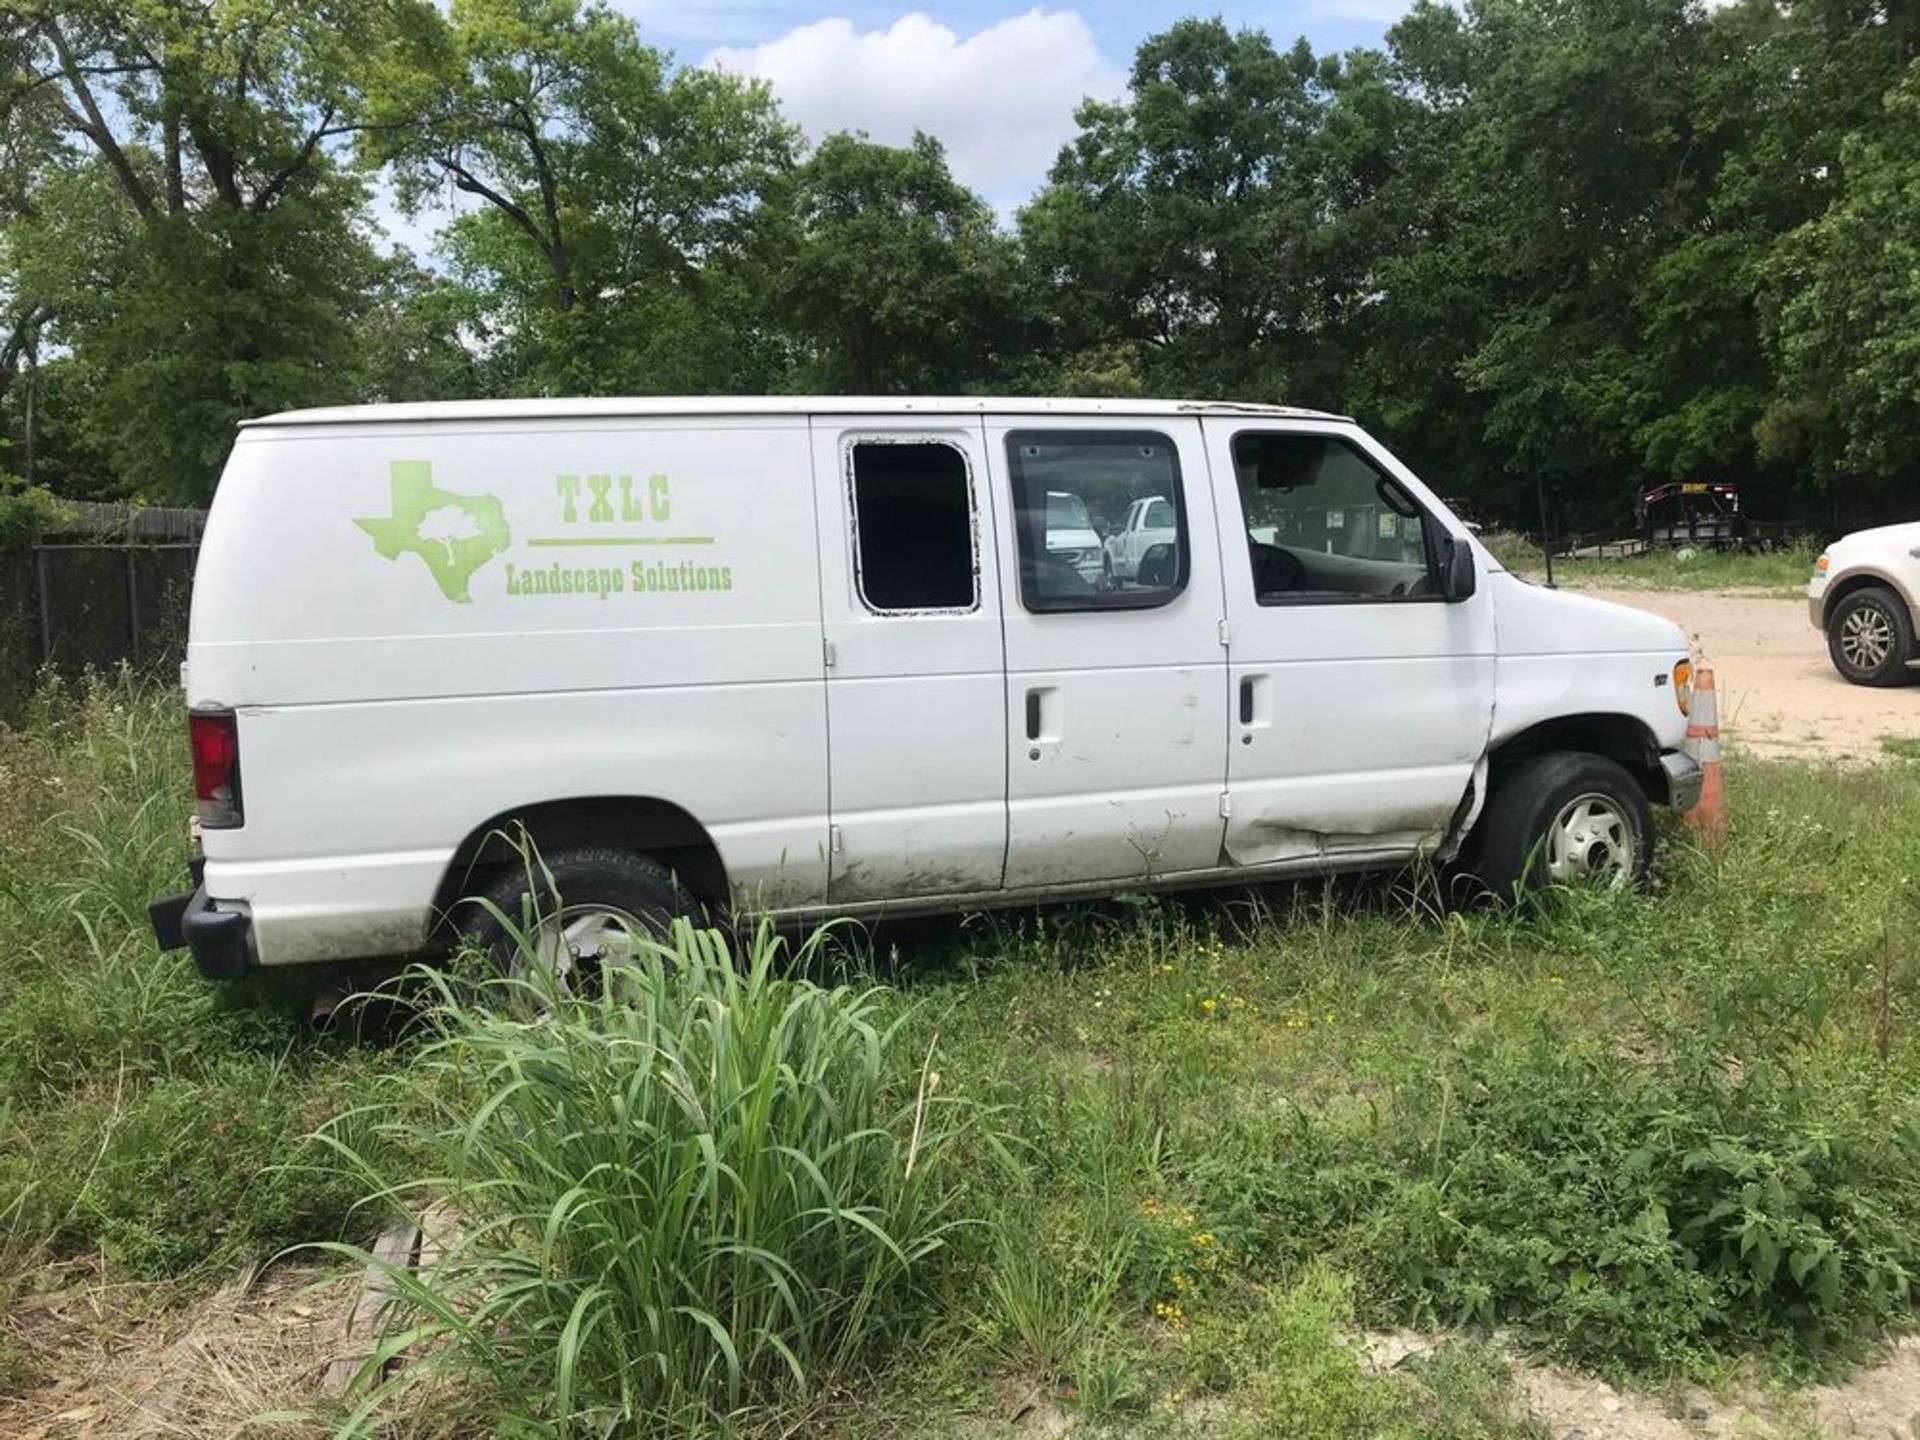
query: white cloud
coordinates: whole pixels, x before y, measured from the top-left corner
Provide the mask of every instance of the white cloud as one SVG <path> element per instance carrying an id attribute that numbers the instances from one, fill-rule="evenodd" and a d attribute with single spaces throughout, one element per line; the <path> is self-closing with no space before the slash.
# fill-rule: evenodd
<path id="1" fill-rule="evenodd" d="M 1086 21 L 1076 11 L 1035 9 L 965 36 L 919 12 L 904 16 L 885 29 L 860 30 L 844 16 L 807 24 L 756 47 L 716 50 L 705 64 L 769 81 L 786 114 L 814 138 L 839 130 L 863 130 L 881 143 L 904 144 L 920 128 L 944 142 L 955 176 L 1004 208 L 1023 201 L 1048 170 L 1060 146 L 1074 134 L 1073 112 L 1085 96 L 1112 99 L 1124 92 L 1125 76 L 1102 57 Z"/>

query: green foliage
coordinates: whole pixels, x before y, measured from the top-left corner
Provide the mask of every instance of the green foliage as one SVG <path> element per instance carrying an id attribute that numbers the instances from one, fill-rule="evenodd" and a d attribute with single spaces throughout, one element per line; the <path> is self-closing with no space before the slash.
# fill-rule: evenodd
<path id="1" fill-rule="evenodd" d="M 1379 1372 L 1368 1367 L 1355 1340 L 1352 1282 L 1323 1266 L 1308 1266 L 1294 1283 L 1265 1293 L 1250 1315 L 1220 1312 L 1195 1328 L 1194 1365 L 1234 1400 L 1223 1435 L 1239 1440 L 1278 1435 L 1314 1440 L 1484 1440 L 1526 1434 L 1515 1413 L 1509 1376 L 1500 1357 L 1466 1344 L 1452 1344 L 1424 1357 L 1412 1372 Z"/>
<path id="2" fill-rule="evenodd" d="M 616 8 L 593 0 L 328 0 L 320 9 L 30 2 L 0 33 L 0 426 L 18 441 L 34 420 L 35 477 L 69 494 L 204 499 L 239 417 L 329 401 L 530 393 L 1003 390 L 1098 395 L 1162 393 L 1286 400 L 1361 415 L 1424 474 L 1492 520 L 1531 525 L 1543 484 L 1565 529 L 1623 525 L 1648 482 L 1702 477 L 1742 482 L 1751 512 L 1826 529 L 1902 512 L 1901 464 L 1920 432 L 1913 385 L 1914 25 L 1864 0 L 1701 6 L 1687 1 L 1418 3 L 1375 48 L 1328 56 L 1217 20 L 1181 20 L 1137 47 L 1125 100 L 1083 106 L 1078 131 L 1009 234 L 925 136 L 899 149 L 837 134 L 807 153 L 763 86 L 671 59 Z M 445 271 L 429 275 L 368 245 L 369 189 L 346 172 L 354 162 L 417 215 L 455 193 L 466 205 L 433 240 Z"/>
<path id="3" fill-rule="evenodd" d="M 939 393 L 964 389 L 983 380 L 1030 339 L 1020 308 L 1015 248 L 996 230 L 992 213 L 978 197 L 952 179 L 938 141 L 919 134 L 909 148 L 892 148 L 844 134 L 823 141 L 776 197 L 760 243 L 776 257 L 771 286 L 800 356 L 794 384 L 802 390 L 850 393 Z"/>
<path id="4" fill-rule="evenodd" d="M 1884 123 L 1873 133 L 1855 134 L 1843 146 L 1841 194 L 1826 212 L 1786 237 L 1769 261 L 1768 294 L 1776 315 L 1771 337 L 1779 355 L 1783 383 L 1780 397 L 1766 419 L 1763 437 L 1782 451 L 1811 451 L 1832 474 L 1878 478 L 1881 489 L 1893 484 L 1920 439 L 1920 338 L 1911 321 L 1920 297 L 1920 254 L 1915 237 L 1920 211 L 1920 75 L 1911 72 L 1886 95 Z"/>
<path id="5" fill-rule="evenodd" d="M 61 504 L 45 487 L 29 486 L 13 477 L 0 473 L 0 553 L 26 548 L 58 520 L 61 514 Z"/>
<path id="6" fill-rule="evenodd" d="M 442 241 L 460 281 L 474 292 L 495 388 L 538 393 L 619 393 L 752 387 L 754 370 L 698 342 L 701 332 L 720 322 L 728 341 L 740 336 L 735 278 L 757 203 L 770 179 L 790 164 L 794 139 L 764 90 L 705 68 L 674 68 L 663 53 L 642 43 L 631 20 L 602 4 L 532 0 L 458 0 L 445 17 L 423 10 L 407 43 L 384 51 L 372 71 L 362 152 L 369 163 L 391 165 L 402 203 L 415 206 L 448 184 L 480 205 L 451 224 Z"/>
<path id="7" fill-rule="evenodd" d="M 1817 552 L 1802 543 L 1763 552 L 1659 550 L 1626 558 L 1558 559 L 1554 560 L 1555 585 L 1574 587 L 1603 587 L 1660 591 L 1764 591 L 1780 598 L 1803 598 Z M 1511 536 L 1491 536 L 1496 553 L 1509 571 L 1536 580 L 1544 578 L 1544 561 L 1539 544 Z"/>
<path id="8" fill-rule="evenodd" d="M 360 1194 L 341 1178 L 287 1169 L 314 1159 L 301 1137 L 352 1100 L 376 1056 L 337 1055 L 303 1038 L 254 991 L 217 992 L 198 977 L 184 954 L 159 955 L 146 919 L 146 900 L 185 884 L 183 819 L 191 807 L 178 693 L 105 678 L 81 687 L 50 685 L 39 693 L 20 729 L 0 728 L 0 1300 L 41 1261 L 74 1253 L 101 1253 L 117 1276 L 169 1278 L 208 1272 L 244 1256 L 262 1260 L 289 1243 L 353 1235 L 350 1207 Z"/>
<path id="9" fill-rule="evenodd" d="M 685 925 L 589 1000 L 562 997 L 548 980 L 489 982 L 478 1002 L 436 979 L 431 1038 L 378 1112 L 377 1129 L 426 1152 L 424 1171 L 384 1175 L 346 1142 L 341 1152 L 390 1198 L 437 1196 L 460 1218 L 445 1255 L 430 1271 L 397 1277 L 411 1327 L 389 1346 L 416 1357 L 389 1390 L 403 1391 L 452 1368 L 489 1407 L 489 1422 L 522 1433 L 603 1434 L 638 1426 L 677 1431 L 827 1383 L 925 1319 L 928 1288 L 954 1225 L 959 1145 L 979 1120 L 975 1108 L 942 1092 L 929 1050 L 908 1050 L 883 992 L 782 977 L 776 969 L 810 961 L 821 935 L 792 957 L 764 925 L 737 959 L 723 935 Z"/>
<path id="10" fill-rule="evenodd" d="M 217 1065 L 201 1077 L 159 1079 L 123 1105 L 102 1104 L 94 1110 L 87 1140 L 98 1142 L 98 1155 L 73 1157 L 92 1164 L 75 1198 L 73 1223 L 109 1262 L 130 1276 L 158 1279 L 188 1276 L 205 1263 L 239 1255 L 268 1258 L 290 1245 L 350 1235 L 360 1190 L 354 1177 L 312 1164 L 319 1157 L 304 1150 L 298 1140 L 328 1117 L 325 1086 L 310 1089 L 303 1074 L 247 1058 Z M 44 1154 L 34 1169 L 43 1175 L 54 1168 Z"/>

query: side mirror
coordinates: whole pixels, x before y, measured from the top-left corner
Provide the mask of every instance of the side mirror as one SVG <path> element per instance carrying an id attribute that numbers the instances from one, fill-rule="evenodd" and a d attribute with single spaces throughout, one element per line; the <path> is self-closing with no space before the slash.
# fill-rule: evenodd
<path id="1" fill-rule="evenodd" d="M 1459 602 L 1471 597 L 1475 592 L 1477 581 L 1476 565 L 1470 543 L 1458 537 L 1448 536 L 1443 550 L 1442 594 L 1447 602 Z"/>

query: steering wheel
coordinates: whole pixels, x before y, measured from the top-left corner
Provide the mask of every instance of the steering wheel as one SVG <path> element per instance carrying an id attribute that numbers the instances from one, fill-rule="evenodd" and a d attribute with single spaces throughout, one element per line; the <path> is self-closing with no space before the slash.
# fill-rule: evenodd
<path id="1" fill-rule="evenodd" d="M 1299 590 L 1304 588 L 1305 568 L 1301 561 L 1288 550 L 1258 541 L 1250 541 L 1256 594 L 1261 595 Z"/>

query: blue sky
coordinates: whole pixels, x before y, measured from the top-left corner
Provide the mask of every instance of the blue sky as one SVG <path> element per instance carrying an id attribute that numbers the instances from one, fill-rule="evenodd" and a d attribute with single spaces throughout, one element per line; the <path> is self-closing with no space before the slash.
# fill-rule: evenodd
<path id="1" fill-rule="evenodd" d="M 662 0 L 619 0 L 619 6 L 640 20 L 655 42 L 670 45 L 688 59 L 720 45 L 764 44 L 803 24 L 832 16 L 846 17 L 863 30 L 885 29 L 902 16 L 917 10 L 965 35 L 1035 7 L 984 0 L 952 0 L 948 3 L 908 5 L 802 3 L 798 0 L 697 0 L 692 5 Z M 1140 39 L 1187 15 L 1220 13 L 1233 25 L 1253 25 L 1287 41 L 1303 33 L 1320 48 L 1377 43 L 1388 21 L 1407 7 L 1392 0 L 1348 0 L 1344 3 L 1253 4 L 1236 6 L 1183 5 L 1152 0 L 1122 0 L 1100 3 L 1042 5 L 1042 9 L 1074 9 L 1085 19 L 1104 51 L 1120 62 L 1130 55 Z"/>
<path id="2" fill-rule="evenodd" d="M 672 48 L 683 62 L 716 65 L 768 79 L 791 117 L 814 137 L 838 129 L 864 129 L 878 140 L 899 143 L 918 125 L 945 142 L 956 174 L 1008 214 L 1038 186 L 1060 144 L 1073 133 L 1072 111 L 1086 94 L 1111 99 L 1123 93 L 1125 73 L 1138 42 L 1183 16 L 1213 9 L 1158 0 L 1022 5 L 1016 0 L 938 0 L 918 6 L 795 0 L 614 0 L 638 19 L 650 40 Z M 1303 34 L 1321 51 L 1377 43 L 1408 0 L 1294 0 L 1284 4 L 1247 4 L 1218 10 L 1230 24 L 1260 27 L 1284 45 Z"/>
<path id="3" fill-rule="evenodd" d="M 1009 218 L 1043 181 L 1058 148 L 1074 134 L 1073 113 L 1083 98 L 1119 99 L 1134 50 L 1142 39 L 1186 15 L 1219 13 L 1230 25 L 1262 28 L 1283 45 L 1303 35 L 1321 52 L 1377 44 L 1411 0 L 1315 0 L 1211 6 L 1160 0 L 1088 0 L 1035 4 L 1012 0 L 928 0 L 920 5 L 835 0 L 610 0 L 637 20 L 646 41 L 672 50 L 682 64 L 714 66 L 767 80 L 790 118 L 813 140 L 837 130 L 862 130 L 885 143 L 904 143 L 918 127 L 944 142 L 954 173 Z M 383 193 L 380 218 L 391 237 L 423 253 L 446 212 L 400 217 Z"/>

